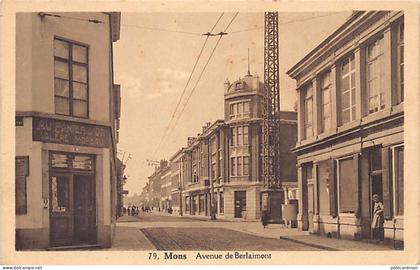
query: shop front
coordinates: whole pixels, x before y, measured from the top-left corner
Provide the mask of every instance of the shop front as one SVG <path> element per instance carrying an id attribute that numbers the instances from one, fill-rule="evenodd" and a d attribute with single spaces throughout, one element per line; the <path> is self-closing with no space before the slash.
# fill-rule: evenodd
<path id="1" fill-rule="evenodd" d="M 94 244 L 96 241 L 96 205 L 95 176 L 95 156 L 83 154 L 50 152 L 50 168 L 49 189 L 50 240 L 51 246 L 61 246 L 79 244 Z"/>

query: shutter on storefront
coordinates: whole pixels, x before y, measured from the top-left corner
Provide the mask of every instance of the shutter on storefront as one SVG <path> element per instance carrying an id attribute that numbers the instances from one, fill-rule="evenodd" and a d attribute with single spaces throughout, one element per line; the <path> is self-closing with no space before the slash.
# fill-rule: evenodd
<path id="1" fill-rule="evenodd" d="M 389 153 L 389 147 L 384 147 L 381 154 L 382 158 L 382 172 L 383 194 L 383 198 L 382 199 L 384 207 L 384 215 L 385 219 L 391 219 L 392 215 L 391 210 L 391 201 L 392 201 L 390 184 L 391 182 L 390 176 Z"/>
<path id="2" fill-rule="evenodd" d="M 354 183 L 355 187 L 355 210 L 356 217 L 360 217 L 360 208 L 359 183 L 359 154 L 355 154 L 353 155 L 354 167 L 353 165 L 354 170 L 354 174 L 355 179 Z"/>
<path id="3" fill-rule="evenodd" d="M 335 167 L 335 161 L 334 159 L 330 159 L 329 164 L 329 177 L 328 175 L 329 182 L 329 186 L 330 206 L 330 214 L 332 217 L 336 217 L 337 215 L 337 209 L 336 190 L 336 186 Z"/>

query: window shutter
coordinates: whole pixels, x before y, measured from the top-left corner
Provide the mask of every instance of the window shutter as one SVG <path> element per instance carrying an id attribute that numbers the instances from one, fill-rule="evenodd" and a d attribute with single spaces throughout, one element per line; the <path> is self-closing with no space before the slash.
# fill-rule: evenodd
<path id="1" fill-rule="evenodd" d="M 353 165 L 354 171 L 354 177 L 356 178 L 354 182 L 355 187 L 354 188 L 356 194 L 355 195 L 355 211 L 356 217 L 360 217 L 360 208 L 359 183 L 359 155 L 358 153 L 353 155 L 354 167 Z"/>
<path id="2" fill-rule="evenodd" d="M 390 183 L 391 181 L 390 176 L 389 151 L 389 147 L 384 147 L 381 154 L 382 160 L 382 179 L 383 189 L 382 200 L 384 207 L 384 215 L 385 219 L 390 219 L 392 218 L 391 207 L 391 200 L 392 202 Z"/>
<path id="3" fill-rule="evenodd" d="M 336 195 L 336 186 L 335 167 L 335 161 L 334 159 L 330 159 L 329 164 L 329 177 L 328 175 L 329 183 L 329 188 L 330 208 L 330 214 L 332 217 L 336 217 L 338 213 Z"/>

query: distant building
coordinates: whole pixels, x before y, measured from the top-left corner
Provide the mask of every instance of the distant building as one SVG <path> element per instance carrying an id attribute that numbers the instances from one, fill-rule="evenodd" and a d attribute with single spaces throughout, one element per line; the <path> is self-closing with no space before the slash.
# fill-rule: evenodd
<path id="1" fill-rule="evenodd" d="M 249 74 L 232 84 L 228 82 L 225 83 L 225 119 L 205 124 L 202 128 L 202 132 L 195 137 L 188 138 L 187 145 L 172 156 L 170 160 L 172 176 L 170 200 L 174 209 L 180 207 L 178 214 L 210 216 L 213 203 L 215 213 L 219 218 L 254 220 L 260 218 L 261 200 L 261 193 L 264 189 L 262 174 L 262 136 L 261 132 L 262 118 L 262 98 L 264 87 L 258 77 Z M 283 197 L 281 203 L 285 204 L 289 203 L 289 198 L 295 200 L 297 190 L 296 165 L 296 155 L 289 150 L 296 145 L 296 133 L 297 127 L 296 112 L 282 112 L 279 115 L 281 122 L 280 134 L 281 138 L 281 177 Z M 160 188 L 169 185 L 169 181 L 165 181 Z M 167 197 L 167 192 L 161 195 L 161 200 Z M 149 179 L 155 178 L 156 172 Z"/>
<path id="2" fill-rule="evenodd" d="M 107 247 L 111 244 L 116 215 L 117 191 L 117 168 L 116 149 L 120 104 L 120 87 L 113 82 L 113 70 L 112 45 L 119 39 L 120 13 L 111 13 L 88 12 L 84 13 L 17 13 L 16 18 L 16 220 L 16 249 L 41 249 L 65 246 L 91 244 Z"/>
<path id="3" fill-rule="evenodd" d="M 288 71 L 289 75 L 297 81 L 298 101 L 298 142 L 293 150 L 298 156 L 298 178 L 300 191 L 299 206 L 299 228 L 323 235 L 330 235 L 345 238 L 372 238 L 371 222 L 373 215 L 372 195 L 377 193 L 383 202 L 385 221 L 385 239 L 403 241 L 404 215 L 404 63 L 404 16 L 402 12 L 386 11 L 373 11 L 371 12 L 354 12 L 346 22 Z"/>
<path id="4" fill-rule="evenodd" d="M 185 157 L 184 148 L 182 148 L 175 153 L 169 160 L 171 168 L 171 184 L 170 188 L 171 196 L 171 206 L 174 214 L 182 215 L 182 209 L 181 205 L 183 204 L 182 196 L 183 182 L 182 180 L 184 176 L 185 172 L 183 169 L 183 165 Z"/>

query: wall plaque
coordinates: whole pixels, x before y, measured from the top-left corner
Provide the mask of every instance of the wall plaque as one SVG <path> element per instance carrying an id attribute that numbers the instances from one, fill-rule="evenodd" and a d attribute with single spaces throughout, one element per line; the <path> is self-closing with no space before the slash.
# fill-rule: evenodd
<path id="1" fill-rule="evenodd" d="M 54 119 L 37 117 L 33 117 L 33 141 L 40 141 L 50 143 L 55 143 L 72 145 L 96 147 L 106 148 L 110 148 L 110 129 L 105 126 L 81 123 Z"/>

